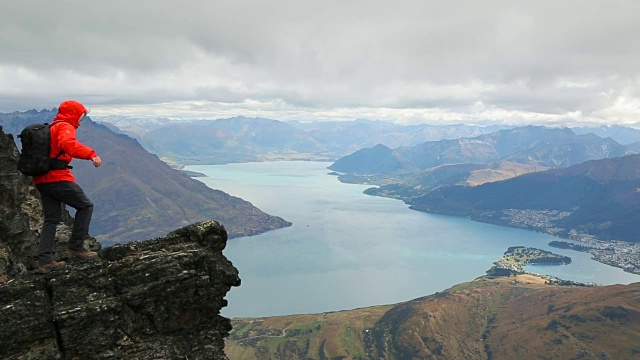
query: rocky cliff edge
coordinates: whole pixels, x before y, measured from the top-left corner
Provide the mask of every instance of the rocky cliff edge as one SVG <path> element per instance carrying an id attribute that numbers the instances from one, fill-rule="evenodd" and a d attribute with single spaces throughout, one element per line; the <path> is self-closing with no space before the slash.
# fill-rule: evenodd
<path id="1" fill-rule="evenodd" d="M 158 359 L 162 358 L 225 359 L 224 340 L 231 328 L 230 321 L 220 315 L 220 310 L 228 304 L 224 298 L 231 287 L 240 285 L 238 271 L 222 253 L 227 241 L 226 230 L 217 221 L 205 221 L 176 230 L 161 238 L 115 246 L 101 250 L 97 259 L 89 261 L 76 261 L 63 256 L 70 225 L 61 223 L 57 236 L 56 260 L 65 260 L 68 264 L 65 268 L 44 274 L 34 271 L 38 231 L 42 222 L 37 194 L 31 180 L 19 174 L 16 169 L 17 153 L 12 137 L 3 133 L 0 126 L 0 320 L 0 359 Z M 91 242 L 88 247 L 99 249 L 99 243 Z"/>

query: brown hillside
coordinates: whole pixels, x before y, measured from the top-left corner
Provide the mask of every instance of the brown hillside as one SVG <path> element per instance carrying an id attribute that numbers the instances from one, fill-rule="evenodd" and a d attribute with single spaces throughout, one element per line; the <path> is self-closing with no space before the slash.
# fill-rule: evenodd
<path id="1" fill-rule="evenodd" d="M 236 319 L 231 322 L 235 326 L 224 349 L 230 359 L 265 359 L 278 358 L 295 359 L 581 359 L 640 359 L 640 284 L 596 287 L 576 287 L 547 285 L 539 278 L 528 276 L 492 279 L 482 278 L 456 286 L 446 291 L 389 307 L 376 307 L 316 315 L 305 315 L 255 319 Z"/>
<path id="2" fill-rule="evenodd" d="M 640 359 L 640 284 L 636 283 L 628 286 L 613 286 L 584 288 L 580 289 L 570 288 L 560 290 L 546 289 L 517 298 L 509 302 L 490 330 L 487 340 L 494 358 L 507 359 L 541 358 L 566 359 Z"/>
<path id="3" fill-rule="evenodd" d="M 515 177 L 523 174 L 546 170 L 546 167 L 518 163 L 506 161 L 502 161 L 502 162 L 491 164 L 486 169 L 482 169 L 471 171 L 467 181 L 471 186 L 475 186 L 490 182 L 503 180 Z"/>
<path id="4" fill-rule="evenodd" d="M 640 358 L 640 345 L 637 341 L 640 333 L 640 283 L 624 286 L 590 287 L 564 287 L 516 282 L 509 277 L 498 280 L 480 279 L 439 294 L 411 301 L 391 310 L 377 322 L 371 337 L 370 348 L 373 358 L 396 359 L 616 359 L 627 359 Z"/>
<path id="5" fill-rule="evenodd" d="M 607 184 L 613 182 L 632 181 L 636 181 L 640 180 L 640 155 L 636 154 L 616 158 L 608 159 L 604 159 L 597 161 L 588 161 L 566 169 L 558 169 L 551 172 L 557 175 L 584 176 L 594 180 L 601 184 Z"/>

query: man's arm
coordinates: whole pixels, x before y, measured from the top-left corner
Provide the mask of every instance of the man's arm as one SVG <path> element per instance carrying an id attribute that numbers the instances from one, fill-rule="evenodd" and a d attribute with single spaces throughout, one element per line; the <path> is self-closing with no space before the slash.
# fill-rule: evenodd
<path id="1" fill-rule="evenodd" d="M 89 160 L 93 160 L 95 166 L 97 161 L 101 165 L 101 160 L 93 149 L 83 144 L 76 139 L 76 131 L 73 126 L 67 123 L 58 124 L 58 147 L 66 154 L 74 158 Z M 95 161 L 92 159 L 96 158 L 98 159 Z"/>

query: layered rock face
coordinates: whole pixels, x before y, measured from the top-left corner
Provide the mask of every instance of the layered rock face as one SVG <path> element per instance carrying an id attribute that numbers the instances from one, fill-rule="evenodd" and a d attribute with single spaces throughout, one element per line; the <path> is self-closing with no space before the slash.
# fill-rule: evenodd
<path id="1" fill-rule="evenodd" d="M 17 169 L 18 152 L 12 136 L 2 132 L 2 127 L 0 127 L 0 270 L 0 284 L 6 282 L 11 277 L 28 270 L 28 265 L 34 262 L 30 258 L 36 254 L 37 244 L 37 233 L 42 225 L 41 206 L 39 196 L 30 178 L 22 175 Z"/>
<path id="2" fill-rule="evenodd" d="M 66 257 L 65 251 L 69 225 L 61 224 L 58 229 L 55 260 L 66 260 L 67 267 L 44 274 L 34 271 L 38 232 L 42 222 L 38 195 L 30 179 L 20 175 L 16 170 L 17 152 L 11 136 L 2 134 L 0 127 L 0 317 L 0 359 L 166 359 L 178 358 L 201 359 L 225 359 L 224 340 L 231 328 L 230 321 L 220 315 L 220 310 L 228 304 L 224 298 L 231 287 L 241 285 L 237 270 L 222 253 L 228 239 L 226 230 L 216 221 L 205 221 L 176 230 L 161 238 L 115 246 L 100 250 L 98 259 L 83 261 Z M 100 244 L 89 242 L 89 248 L 98 249 Z"/>
<path id="3" fill-rule="evenodd" d="M 231 287 L 240 285 L 237 269 L 221 254 L 226 242 L 226 232 L 217 222 L 209 221 L 182 228 L 162 238 L 103 249 L 98 259 L 84 262 L 72 262 L 63 269 L 44 274 L 28 272 L 0 287 L 0 316 L 3 320 L 0 326 L 0 358 L 7 359 L 31 358 L 40 359 L 65 358 L 143 359 L 176 358 L 181 357 L 209 359 L 225 359 L 223 339 L 231 328 L 229 320 L 218 314 L 226 304 L 224 297 Z"/>

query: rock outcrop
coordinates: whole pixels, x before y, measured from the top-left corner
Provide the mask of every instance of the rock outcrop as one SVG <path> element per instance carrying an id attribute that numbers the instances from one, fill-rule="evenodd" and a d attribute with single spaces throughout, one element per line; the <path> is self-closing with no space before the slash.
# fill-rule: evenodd
<path id="1" fill-rule="evenodd" d="M 42 225 L 41 206 L 38 194 L 31 179 L 20 174 L 17 168 L 18 151 L 11 135 L 4 134 L 0 128 L 0 215 L 0 264 L 0 283 L 5 283 L 9 278 L 27 270 L 28 257 L 35 255 L 37 231 Z"/>
<path id="2" fill-rule="evenodd" d="M 240 285 L 238 271 L 222 253 L 227 241 L 227 231 L 214 220 L 197 223 L 171 232 L 167 236 L 140 242 L 133 242 L 100 250 L 98 259 L 87 261 L 75 260 L 64 255 L 69 232 L 69 224 L 61 224 L 58 229 L 55 260 L 67 260 L 67 267 L 44 274 L 35 271 L 37 236 L 42 223 L 38 195 L 30 179 L 19 174 L 16 169 L 17 153 L 11 136 L 3 134 L 0 126 L 0 320 L 0 359 L 161 359 L 179 358 L 202 359 L 225 359 L 224 340 L 231 328 L 230 321 L 220 315 L 220 310 L 228 304 L 224 298 L 231 287 Z M 99 249 L 100 245 L 93 241 L 88 244 L 91 249 Z"/>
<path id="3" fill-rule="evenodd" d="M 184 357 L 206 359 L 227 359 L 223 352 L 224 339 L 231 327 L 229 320 L 219 315 L 221 308 L 227 305 L 224 297 L 231 287 L 240 285 L 237 269 L 221 254 L 226 242 L 226 232 L 217 222 L 209 221 L 182 228 L 162 238 L 112 247 L 102 250 L 98 260 L 70 264 L 63 269 L 46 274 L 28 272 L 0 287 L 0 316 L 3 320 L 0 326 L 0 359 L 30 359 L 85 359 L 92 358 L 115 359 L 151 359 Z"/>

